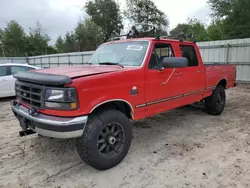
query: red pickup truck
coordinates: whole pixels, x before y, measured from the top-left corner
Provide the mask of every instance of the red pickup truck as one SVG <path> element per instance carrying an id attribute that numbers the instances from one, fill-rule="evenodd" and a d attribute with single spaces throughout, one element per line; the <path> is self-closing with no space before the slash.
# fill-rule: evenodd
<path id="1" fill-rule="evenodd" d="M 132 127 L 131 120 L 139 120 L 162 112 L 204 100 L 206 110 L 209 114 L 218 115 L 222 113 L 226 102 L 226 96 L 225 89 L 235 86 L 236 72 L 236 65 L 204 65 L 198 48 L 195 43 L 169 39 L 142 38 L 108 42 L 100 45 L 86 64 L 82 66 L 52 68 L 18 73 L 14 76 L 17 80 L 15 87 L 17 99 L 11 102 L 12 110 L 19 121 L 22 131 L 19 132 L 20 136 L 24 136 L 35 133 L 48 137 L 61 138 L 77 138 L 76 146 L 81 159 L 94 168 L 104 170 L 113 167 L 121 162 L 129 150 L 132 138 Z"/>

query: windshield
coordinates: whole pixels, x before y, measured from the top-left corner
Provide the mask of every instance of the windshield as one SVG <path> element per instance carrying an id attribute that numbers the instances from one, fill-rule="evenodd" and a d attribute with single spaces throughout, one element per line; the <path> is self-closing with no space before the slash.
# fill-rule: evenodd
<path id="1" fill-rule="evenodd" d="M 132 41 L 128 42 L 120 42 L 105 44 L 101 45 L 92 56 L 88 62 L 88 63 L 95 64 L 102 64 L 108 63 L 119 64 L 125 66 L 140 66 L 143 62 L 148 46 L 149 41 Z"/>

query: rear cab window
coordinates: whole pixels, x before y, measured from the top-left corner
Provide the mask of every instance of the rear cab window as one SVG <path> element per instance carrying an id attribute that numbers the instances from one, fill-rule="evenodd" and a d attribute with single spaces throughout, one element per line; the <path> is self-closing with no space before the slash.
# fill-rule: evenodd
<path id="1" fill-rule="evenodd" d="M 182 58 L 183 57 L 187 58 L 188 62 L 188 67 L 194 67 L 199 66 L 199 64 L 196 51 L 194 47 L 195 46 L 189 45 L 180 45 L 180 49 L 182 54 Z"/>

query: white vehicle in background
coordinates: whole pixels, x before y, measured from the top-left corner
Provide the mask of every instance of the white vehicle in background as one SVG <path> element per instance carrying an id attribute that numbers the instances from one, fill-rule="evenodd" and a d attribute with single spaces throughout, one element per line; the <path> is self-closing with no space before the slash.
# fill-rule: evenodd
<path id="1" fill-rule="evenodd" d="M 37 69 L 41 69 L 27 64 L 18 64 L 10 63 L 8 64 L 0 64 L 0 98 L 5 97 L 10 97 L 15 96 L 15 81 L 16 79 L 12 76 L 18 72 L 23 71 L 27 71 Z"/>

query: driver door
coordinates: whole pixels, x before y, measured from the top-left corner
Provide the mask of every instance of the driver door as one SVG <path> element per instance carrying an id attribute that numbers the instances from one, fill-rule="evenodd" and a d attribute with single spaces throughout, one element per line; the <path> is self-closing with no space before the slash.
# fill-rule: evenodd
<path id="1" fill-rule="evenodd" d="M 172 109 L 178 106 L 178 101 L 180 101 L 182 96 L 182 85 L 183 81 L 182 76 L 182 68 L 164 68 L 163 70 L 159 70 L 159 65 L 165 57 L 174 57 L 175 55 L 171 43 L 155 43 L 150 62 L 148 68 L 146 72 L 146 116 L 154 115 L 164 111 Z"/>

